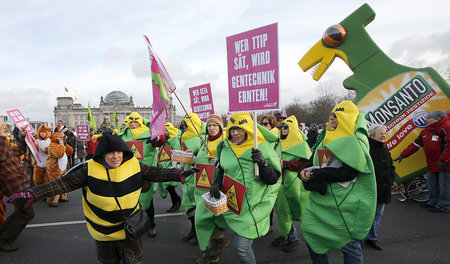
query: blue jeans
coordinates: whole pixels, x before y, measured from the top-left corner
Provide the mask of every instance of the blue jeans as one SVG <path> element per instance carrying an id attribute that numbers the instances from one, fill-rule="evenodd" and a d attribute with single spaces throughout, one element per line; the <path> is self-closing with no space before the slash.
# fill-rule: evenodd
<path id="1" fill-rule="evenodd" d="M 347 244 L 341 249 L 344 255 L 344 264 L 362 264 L 363 262 L 363 256 L 361 246 L 359 242 L 357 241 L 352 241 Z M 313 263 L 314 264 L 329 264 L 329 260 L 328 253 L 322 254 L 318 254 L 314 253 L 308 245 L 308 249 L 310 253 L 310 257 Z"/>
<path id="2" fill-rule="evenodd" d="M 437 208 L 443 211 L 448 212 L 450 211 L 450 171 L 445 171 L 443 172 L 430 172 L 427 178 L 427 182 L 429 189 L 429 193 L 430 199 L 428 204 Z"/>
<path id="3" fill-rule="evenodd" d="M 251 246 L 252 246 L 253 241 L 252 239 L 248 239 L 238 235 L 239 234 L 235 233 L 232 243 L 237 257 L 238 258 L 240 263 L 251 264 L 256 264 L 256 260 Z"/>
<path id="4" fill-rule="evenodd" d="M 287 240 L 288 242 L 297 241 L 299 239 L 298 236 L 297 231 L 293 223 L 292 224 L 291 229 L 287 236 Z"/>
<path id="5" fill-rule="evenodd" d="M 377 204 L 376 208 L 375 217 L 371 228 L 368 234 L 365 239 L 368 240 L 378 240 L 377 237 L 377 232 L 378 228 L 382 215 L 384 211 L 384 205 L 382 202 L 381 204 Z"/>

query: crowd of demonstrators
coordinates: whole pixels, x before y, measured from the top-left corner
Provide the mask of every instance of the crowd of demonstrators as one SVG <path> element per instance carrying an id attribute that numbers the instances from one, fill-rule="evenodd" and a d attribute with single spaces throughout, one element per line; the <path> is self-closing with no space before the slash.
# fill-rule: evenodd
<path id="1" fill-rule="evenodd" d="M 158 154 L 158 166 L 163 168 L 180 167 L 180 165 L 173 161 L 171 154 L 173 150 L 181 150 L 181 146 L 180 137 L 181 133 L 172 123 L 168 122 L 165 124 L 164 143 L 160 148 Z M 171 198 L 172 206 L 166 212 L 171 213 L 178 211 L 181 205 L 181 198 L 178 194 L 175 189 L 179 184 L 179 182 L 158 182 L 158 189 L 161 197 L 166 198 L 168 193 Z"/>
<path id="2" fill-rule="evenodd" d="M 429 191 L 429 200 L 425 205 L 429 211 L 436 212 L 450 212 L 450 123 L 450 117 L 443 111 L 435 111 L 428 114 L 426 118 L 427 127 L 422 130 L 420 134 L 411 145 L 401 152 L 400 156 L 393 160 L 400 162 L 405 158 L 409 157 L 421 148 L 424 149 L 427 165 L 428 172 L 427 177 L 427 183 Z"/>
<path id="3" fill-rule="evenodd" d="M 395 175 L 395 168 L 389 151 L 385 144 L 386 136 L 386 126 L 378 124 L 374 124 L 368 129 L 369 137 L 370 154 L 374 166 L 377 189 L 377 202 L 374 221 L 370 230 L 365 239 L 366 244 L 378 250 L 383 250 L 377 243 L 378 239 L 377 232 L 378 228 L 384 209 L 384 204 L 389 204 L 391 201 L 391 188 Z"/>
<path id="4" fill-rule="evenodd" d="M 376 185 L 373 165 L 369 152 L 368 134 L 364 116 L 352 102 L 344 101 L 336 105 L 332 110 L 324 138 L 320 142 L 312 157 L 303 167 L 299 174 L 304 183 L 305 188 L 311 191 L 308 203 L 307 203 L 301 227 L 301 233 L 307 244 L 313 263 L 328 263 L 328 251 L 340 249 L 344 255 L 344 263 L 363 263 L 362 249 L 359 241 L 365 238 L 371 227 L 375 215 L 376 199 Z"/>
<path id="5" fill-rule="evenodd" d="M 202 147 L 203 146 L 202 139 L 205 135 L 206 127 L 204 123 L 200 119 L 198 115 L 194 113 L 187 114 L 181 124 L 181 149 L 192 154 L 195 157 L 191 160 L 194 162 L 196 156 Z M 192 244 L 197 244 L 198 242 L 195 227 L 196 203 L 194 192 L 195 192 L 195 175 L 186 178 L 186 182 L 182 186 L 183 195 L 182 200 L 182 206 L 187 216 L 191 223 L 191 229 L 183 236 L 182 240 L 188 242 L 188 241 Z M 182 168 L 186 170 L 194 167 L 194 163 L 182 163 Z"/>
<path id="6" fill-rule="evenodd" d="M 217 199 L 220 195 L 220 191 L 236 193 L 228 194 L 234 205 L 233 209 L 218 216 L 205 212 L 210 217 L 202 217 L 202 229 L 197 232 L 205 232 L 205 236 L 211 236 L 216 228 L 225 229 L 230 229 L 235 233 L 232 242 L 235 254 L 241 263 L 257 263 L 252 248 L 253 240 L 267 234 L 270 224 L 269 216 L 275 202 L 281 182 L 280 176 L 281 168 L 279 159 L 281 151 L 278 137 L 263 127 L 259 126 L 256 135 L 253 130 L 253 120 L 248 113 L 236 113 L 231 115 L 227 125 L 225 139 L 221 141 L 217 147 L 218 173 L 210 190 L 210 194 Z M 225 184 L 238 185 L 242 188 L 223 190 Z M 255 166 L 255 162 L 259 172 L 259 176 L 255 178 Z M 255 137 L 258 143 L 258 149 L 253 147 Z M 205 262 L 210 263 L 215 260 Z"/>
<path id="7" fill-rule="evenodd" d="M 229 241 L 223 234 L 224 230 L 216 227 L 211 235 L 208 225 L 205 231 L 204 222 L 208 223 L 211 213 L 207 211 L 203 201 L 202 195 L 209 191 L 206 187 L 210 187 L 214 181 L 210 181 L 208 175 L 206 175 L 206 179 L 201 182 L 196 182 L 196 187 L 194 194 L 196 201 L 196 208 L 195 227 L 199 245 L 202 252 L 204 252 L 202 256 L 195 261 L 199 264 L 203 264 L 218 261 L 218 257 L 229 243 Z M 195 163 L 196 167 L 200 164 L 212 165 L 216 165 L 217 161 L 217 147 L 220 141 L 222 141 L 224 137 L 224 132 L 223 121 L 221 117 L 213 114 L 208 117 L 206 123 L 206 133 L 204 143 L 207 145 L 203 145 L 196 156 Z M 217 177 L 218 171 L 215 169 L 213 179 Z"/>
<path id="8" fill-rule="evenodd" d="M 158 147 L 163 144 L 163 135 L 159 141 L 158 137 L 151 141 L 151 134 L 149 128 L 150 122 L 142 117 L 138 112 L 132 112 L 128 118 L 128 127 L 118 134 L 120 135 L 125 142 L 131 142 L 135 149 L 134 153 L 137 158 L 141 159 L 143 163 L 152 166 L 157 166 Z M 157 185 L 150 182 L 145 182 L 139 199 L 142 209 L 149 215 L 151 223 L 151 227 L 148 231 L 148 235 L 151 237 L 155 237 L 156 233 L 154 217 L 154 204 L 152 198 L 157 189 Z M 140 144 L 142 145 L 141 151 L 136 144 Z M 108 127 L 104 128 L 108 131 Z"/>
<path id="9" fill-rule="evenodd" d="M 145 182 L 156 181 L 183 181 L 185 177 L 195 172 L 195 170 L 183 171 L 176 169 L 167 169 L 147 165 L 138 161 L 134 156 L 131 150 L 121 137 L 109 130 L 103 133 L 99 140 L 93 159 L 76 168 L 57 180 L 11 195 L 8 201 L 20 204 L 20 211 L 30 212 L 27 222 L 33 217 L 31 204 L 47 196 L 55 196 L 78 189 L 83 188 L 83 210 L 86 220 L 87 229 L 96 242 L 97 259 L 102 263 L 141 263 L 143 255 L 142 238 L 132 239 L 127 239 L 123 225 L 124 218 L 136 213 L 140 207 L 139 197 Z M 5 244 L 6 238 L 13 240 L 12 234 L 8 237 L 4 236 L 6 232 L 2 232 L 0 247 L 12 244 Z M 18 220 L 13 223 L 22 228 L 26 225 Z M 20 186 L 21 191 L 28 186 Z"/>
<path id="10" fill-rule="evenodd" d="M 272 246 L 277 247 L 283 246 L 283 251 L 288 252 L 292 252 L 299 246 L 300 242 L 296 229 L 294 225 L 294 221 L 301 221 L 303 217 L 303 213 L 309 196 L 309 191 L 305 190 L 301 181 L 297 176 L 299 168 L 311 157 L 311 151 L 306 141 L 306 137 L 299 128 L 297 120 L 295 116 L 290 116 L 282 122 L 279 135 L 281 142 L 281 157 L 282 179 L 281 185 L 276 202 L 274 207 L 278 217 L 278 237 L 272 242 Z"/>
<path id="11" fill-rule="evenodd" d="M 187 114 L 178 129 L 168 122 L 164 135 L 151 139 L 148 121 L 135 111 L 127 116 L 119 133 L 106 117 L 99 129 L 101 136 L 98 140 L 94 129 L 90 130 L 90 141 L 77 141 L 72 128 L 67 128 L 60 119 L 55 130 L 42 124 L 33 138 L 41 158 L 41 162 L 33 161 L 24 141 L 24 131 L 16 133 L 17 146 L 11 143 L 4 129 L 4 123 L 0 127 L 0 198 L 8 195 L 16 210 L 6 219 L 6 205 L 0 200 L 0 251 L 17 251 L 14 241 L 29 221 L 34 217 L 33 202 L 46 198 L 49 206 L 57 206 L 59 201 L 67 201 L 66 193 L 79 188 L 83 188 L 83 209 L 87 222 L 87 229 L 96 242 L 97 258 L 102 263 L 119 262 L 139 263 L 143 258 L 142 239 L 132 240 L 126 239 L 123 227 L 124 216 L 114 198 L 114 188 L 110 187 L 111 182 L 127 191 L 123 199 L 128 216 L 141 207 L 150 216 L 151 226 L 147 233 L 150 237 L 156 236 L 152 195 L 158 188 L 163 199 L 170 195 L 173 204 L 166 212 L 174 213 L 182 206 L 192 226 L 181 240 L 198 245 L 203 255 L 195 260 L 198 264 L 218 263 L 219 257 L 230 242 L 240 263 L 257 263 L 252 248 L 253 240 L 266 235 L 272 230 L 272 219 L 274 210 L 278 218 L 278 234 L 271 244 L 288 253 L 297 250 L 301 242 L 293 221 L 302 221 L 300 233 L 305 240 L 313 263 L 328 263 L 328 250 L 342 250 L 345 263 L 362 263 L 363 257 L 360 241 L 380 251 L 377 232 L 385 205 L 391 202 L 391 188 L 395 172 L 393 161 L 400 161 L 423 147 L 427 161 L 430 199 L 426 205 L 431 212 L 450 212 L 450 150 L 449 146 L 450 118 L 442 111 L 431 112 L 426 118 L 427 126 L 415 141 L 393 160 L 385 144 L 386 126 L 375 124 L 367 128 L 364 117 L 352 102 L 344 101 L 334 106 L 323 134 L 320 125 L 313 123 L 306 127 L 308 133 L 303 133 L 295 116 L 283 117 L 280 113 L 263 115 L 254 135 L 252 117 L 247 113 L 236 113 L 231 115 L 225 130 L 223 120 L 217 115 L 210 115 L 205 123 L 194 113 Z M 218 199 L 221 191 L 228 195 L 230 211 L 215 217 L 205 206 L 202 195 L 208 193 Z M 194 173 L 203 165 L 215 165 L 214 177 L 206 179 L 208 184 L 200 186 Z M 173 150 L 182 150 L 193 155 L 192 162 L 181 163 L 173 161 Z M 28 156 L 35 166 L 31 183 L 36 186 L 30 188 L 30 177 L 25 173 L 26 162 L 21 167 L 21 160 Z M 235 235 L 231 240 L 223 232 L 230 228 Z M 67 173 L 67 169 L 79 162 L 84 164 Z M 182 180 L 182 197 L 175 191 Z M 230 184 L 242 186 L 234 190 L 224 188 Z M 254 137 L 258 142 L 258 148 L 253 148 Z M 260 175 L 255 178 L 255 163 Z M 93 179 L 101 184 L 91 186 Z M 107 213 L 98 215 L 101 209 Z"/>

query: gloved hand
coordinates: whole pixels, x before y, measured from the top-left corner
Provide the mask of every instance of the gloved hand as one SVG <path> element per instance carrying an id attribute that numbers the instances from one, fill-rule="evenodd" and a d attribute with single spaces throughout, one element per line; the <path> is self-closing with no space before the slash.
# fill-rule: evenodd
<path id="1" fill-rule="evenodd" d="M 393 162 L 398 161 L 400 164 L 403 159 L 403 158 L 404 157 L 400 156 L 392 160 L 395 161 Z"/>
<path id="2" fill-rule="evenodd" d="M 25 191 L 27 192 L 20 192 L 13 194 L 8 198 L 7 202 L 9 203 L 13 203 L 22 199 L 26 199 L 27 201 L 24 207 L 24 209 L 26 209 L 32 206 L 32 204 L 36 201 L 33 193 L 29 191 Z"/>
<path id="3" fill-rule="evenodd" d="M 446 171 L 446 167 L 447 167 L 445 163 L 441 161 L 438 162 L 438 167 L 443 170 Z"/>
<path id="4" fill-rule="evenodd" d="M 181 183 L 184 183 L 185 182 L 185 178 L 192 174 L 193 174 L 200 171 L 200 169 L 196 168 L 190 168 L 192 169 L 184 170 L 183 170 L 178 173 L 178 177 L 179 177 Z"/>
<path id="5" fill-rule="evenodd" d="M 210 195 L 215 198 L 218 199 L 220 198 L 220 192 L 222 188 L 223 187 L 218 184 L 213 184 L 210 189 Z"/>
<path id="6" fill-rule="evenodd" d="M 257 163 L 259 165 L 264 167 L 267 166 L 267 162 L 264 158 L 260 150 L 258 149 L 252 148 L 252 154 L 251 159 L 252 157 L 253 162 Z"/>
<path id="7" fill-rule="evenodd" d="M 145 142 L 148 144 L 152 144 L 152 145 L 158 141 L 159 139 L 159 137 L 156 137 L 152 139 L 150 138 Z"/>

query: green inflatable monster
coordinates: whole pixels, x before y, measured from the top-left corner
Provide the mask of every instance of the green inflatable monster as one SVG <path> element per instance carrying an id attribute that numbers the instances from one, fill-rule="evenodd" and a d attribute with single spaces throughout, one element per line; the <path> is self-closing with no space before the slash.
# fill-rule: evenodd
<path id="1" fill-rule="evenodd" d="M 328 28 L 321 39 L 307 52 L 299 62 L 299 66 L 305 71 L 319 64 L 313 78 L 318 81 L 333 62 L 335 57 L 341 57 L 354 73 L 342 83 L 346 89 L 353 90 L 357 93 L 356 103 L 359 109 L 365 116 L 368 127 L 375 123 L 387 125 L 387 139 L 386 144 L 394 157 L 399 156 L 402 150 L 412 143 L 426 125 L 425 118 L 427 113 L 438 110 L 450 111 L 450 86 L 433 68 L 413 68 L 398 64 L 388 57 L 374 42 L 364 28 L 375 19 L 375 13 L 368 4 L 364 4 L 341 22 Z M 395 164 L 398 176 L 397 181 L 404 182 L 425 172 L 426 168 L 425 156 L 423 151 L 419 151 L 400 164 Z"/>

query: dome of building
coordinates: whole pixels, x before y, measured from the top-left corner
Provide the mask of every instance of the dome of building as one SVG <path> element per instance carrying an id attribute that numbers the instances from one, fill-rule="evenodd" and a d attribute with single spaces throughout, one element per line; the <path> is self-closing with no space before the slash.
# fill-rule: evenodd
<path id="1" fill-rule="evenodd" d="M 113 91 L 106 95 L 106 96 L 104 99 L 104 103 L 108 104 L 119 103 L 128 103 L 130 102 L 130 98 L 124 93 L 120 91 Z"/>

